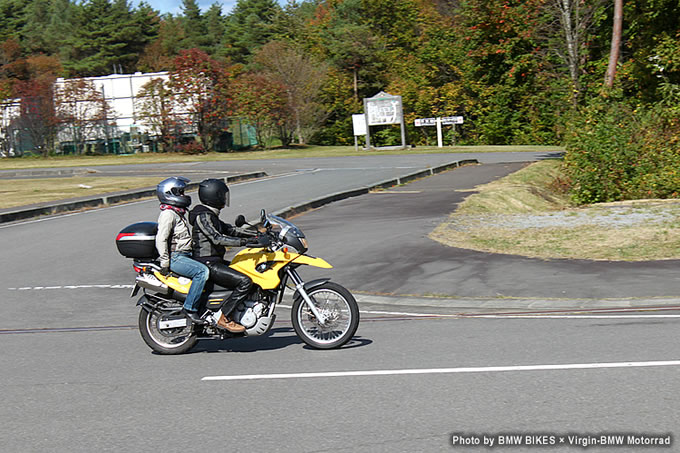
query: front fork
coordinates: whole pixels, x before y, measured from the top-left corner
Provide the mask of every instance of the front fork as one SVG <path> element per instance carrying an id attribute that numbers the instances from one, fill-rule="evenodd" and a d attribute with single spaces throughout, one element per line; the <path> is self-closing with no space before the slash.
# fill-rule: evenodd
<path id="1" fill-rule="evenodd" d="M 320 312 L 307 293 L 304 287 L 304 282 L 299 275 L 294 269 L 288 268 L 286 270 L 288 276 L 294 284 L 297 291 L 302 297 L 304 301 L 305 301 L 321 326 L 326 323 L 326 317 Z"/>

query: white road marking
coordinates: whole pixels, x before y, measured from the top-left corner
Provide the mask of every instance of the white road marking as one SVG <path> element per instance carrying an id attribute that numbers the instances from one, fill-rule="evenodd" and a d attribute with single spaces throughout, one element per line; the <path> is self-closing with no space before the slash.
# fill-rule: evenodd
<path id="1" fill-rule="evenodd" d="M 28 287 L 11 287 L 6 289 L 12 291 L 45 290 L 73 289 L 103 288 L 101 289 L 130 289 L 134 287 L 134 285 L 126 285 L 118 284 L 112 285 L 100 284 L 95 285 L 72 285 L 52 286 L 44 287 L 40 286 Z"/>
<path id="2" fill-rule="evenodd" d="M 469 319 L 473 318 L 492 319 L 633 319 L 656 318 L 680 318 L 680 314 L 569 314 L 538 314 L 534 313 L 530 314 L 469 314 L 460 313 L 456 314 L 434 313 L 419 313 L 395 311 L 365 310 L 360 310 L 360 313 L 393 316 L 424 317 L 455 318 L 464 318 Z M 132 289 L 135 285 L 123 284 L 93 284 L 89 285 L 34 286 L 18 287 L 9 287 L 8 290 L 13 291 L 71 290 L 76 289 L 88 289 L 92 288 L 111 289 Z M 292 309 L 292 305 L 280 304 L 277 307 Z M 657 310 L 676 310 L 676 308 L 662 308 Z M 634 309 L 620 309 L 623 310 L 636 310 Z"/>
<path id="3" fill-rule="evenodd" d="M 645 315 L 647 314 L 633 315 L 594 315 L 590 314 L 578 315 L 542 315 L 538 314 L 526 315 L 504 315 L 467 315 L 461 316 L 467 318 L 503 319 L 614 319 L 631 318 L 635 319 L 644 318 L 680 318 L 680 315 L 665 315 L 659 314 L 657 315 L 653 314 Z"/>
<path id="4" fill-rule="evenodd" d="M 455 317 L 457 318 L 462 317 L 458 314 L 448 314 L 420 313 L 398 312 L 386 311 L 364 310 L 360 310 L 361 313 L 372 314 L 392 315 L 397 316 L 427 317 Z"/>
<path id="5" fill-rule="evenodd" d="M 631 368 L 680 366 L 680 360 L 672 361 L 626 362 L 602 363 L 565 364 L 543 365 L 509 366 L 474 367 L 460 368 L 413 369 L 349 371 L 278 374 L 240 375 L 226 376 L 204 376 L 201 381 L 230 381 L 253 380 L 290 379 L 344 377 L 381 376 L 410 375 L 479 373 L 502 372 L 544 371 L 565 370 Z"/>

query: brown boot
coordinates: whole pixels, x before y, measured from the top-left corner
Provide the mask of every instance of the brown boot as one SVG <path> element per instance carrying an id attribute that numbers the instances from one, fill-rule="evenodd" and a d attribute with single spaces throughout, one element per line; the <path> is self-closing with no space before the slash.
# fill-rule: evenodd
<path id="1" fill-rule="evenodd" d="M 222 328 L 227 330 L 232 333 L 243 333 L 246 329 L 245 327 L 237 323 L 232 320 L 228 320 L 222 313 L 217 323 L 218 326 Z"/>

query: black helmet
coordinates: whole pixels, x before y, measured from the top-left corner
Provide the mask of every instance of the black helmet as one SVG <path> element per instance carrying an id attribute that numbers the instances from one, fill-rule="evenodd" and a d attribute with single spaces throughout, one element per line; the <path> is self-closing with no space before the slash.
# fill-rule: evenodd
<path id="1" fill-rule="evenodd" d="M 183 177 L 171 177 L 160 182 L 157 186 L 156 192 L 159 200 L 161 203 L 171 205 L 180 208 L 186 208 L 191 204 L 191 200 L 190 196 L 184 194 L 187 184 L 190 180 Z"/>
<path id="2" fill-rule="evenodd" d="M 223 180 L 217 179 L 206 179 L 200 183 L 198 192 L 200 201 L 206 205 L 217 209 L 221 209 L 229 205 L 229 189 Z"/>

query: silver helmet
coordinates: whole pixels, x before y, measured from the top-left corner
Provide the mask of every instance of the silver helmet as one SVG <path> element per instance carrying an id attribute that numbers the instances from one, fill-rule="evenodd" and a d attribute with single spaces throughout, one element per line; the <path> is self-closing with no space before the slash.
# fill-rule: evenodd
<path id="1" fill-rule="evenodd" d="M 171 205 L 180 208 L 186 208 L 191 204 L 191 200 L 190 196 L 184 194 L 187 184 L 190 180 L 181 176 L 179 177 L 174 177 L 168 178 L 160 182 L 157 186 L 156 192 L 159 200 L 161 203 Z"/>

